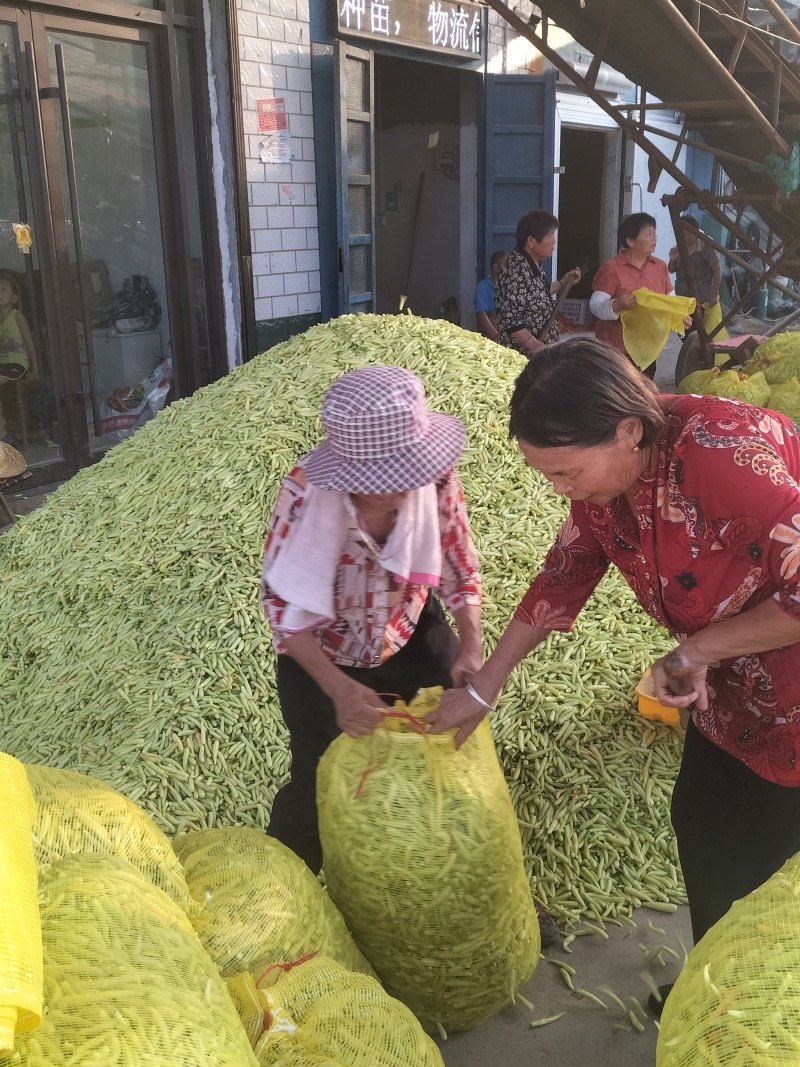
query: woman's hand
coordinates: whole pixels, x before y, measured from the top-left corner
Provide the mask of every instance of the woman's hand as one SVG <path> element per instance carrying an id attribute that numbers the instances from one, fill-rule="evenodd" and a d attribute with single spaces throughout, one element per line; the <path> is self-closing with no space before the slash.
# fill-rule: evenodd
<path id="1" fill-rule="evenodd" d="M 36 367 L 32 366 L 21 376 L 22 380 L 33 381 L 38 381 L 38 372 Z"/>
<path id="2" fill-rule="evenodd" d="M 483 664 L 483 650 L 480 644 L 468 643 L 461 642 L 458 655 L 451 669 L 452 685 L 454 689 L 460 689 L 469 683 Z"/>
<path id="3" fill-rule="evenodd" d="M 581 279 L 582 275 L 581 269 L 577 267 L 567 272 L 560 280 L 560 283 L 562 288 L 574 286 Z"/>
<path id="4" fill-rule="evenodd" d="M 330 695 L 334 705 L 337 725 L 345 733 L 354 738 L 370 734 L 381 721 L 385 713 L 391 710 L 372 689 L 343 674 L 342 680 Z"/>
<path id="5" fill-rule="evenodd" d="M 618 313 L 625 311 L 633 310 L 637 305 L 637 301 L 635 296 L 630 293 L 624 293 L 614 298 L 612 302 L 612 310 Z"/>
<path id="6" fill-rule="evenodd" d="M 697 656 L 693 654 L 692 646 L 687 642 L 678 646 L 677 650 L 655 661 L 651 669 L 655 695 L 658 701 L 666 706 L 687 707 L 695 702 L 701 711 L 708 709 L 708 694 L 706 681 L 708 666 L 708 662 L 701 662 Z M 669 688 L 665 662 L 678 651 L 689 670 L 688 679 L 692 686 L 692 691 L 684 695 L 674 695 Z"/>
<path id="7" fill-rule="evenodd" d="M 456 728 L 455 749 L 460 748 L 470 735 L 475 730 L 488 711 L 462 688 L 446 691 L 438 708 L 426 716 L 432 734 L 438 734 Z"/>

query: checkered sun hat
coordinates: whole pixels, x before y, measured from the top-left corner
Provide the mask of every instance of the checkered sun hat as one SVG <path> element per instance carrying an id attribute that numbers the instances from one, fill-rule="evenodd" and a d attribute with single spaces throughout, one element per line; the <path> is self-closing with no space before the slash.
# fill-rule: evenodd
<path id="1" fill-rule="evenodd" d="M 428 411 L 422 382 L 413 373 L 394 366 L 373 366 L 346 373 L 329 387 L 322 404 L 322 420 L 327 439 L 300 461 L 310 483 L 328 490 L 369 494 L 401 492 L 419 488 L 437 480 L 452 468 L 463 450 L 466 430 L 456 417 Z"/>

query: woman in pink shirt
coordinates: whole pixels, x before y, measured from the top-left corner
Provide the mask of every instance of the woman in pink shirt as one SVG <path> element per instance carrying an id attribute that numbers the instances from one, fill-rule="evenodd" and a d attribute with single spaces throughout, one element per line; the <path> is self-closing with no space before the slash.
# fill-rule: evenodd
<path id="1" fill-rule="evenodd" d="M 645 287 L 657 293 L 672 294 L 673 288 L 667 263 L 653 255 L 657 242 L 655 217 L 642 212 L 625 217 L 618 228 L 619 253 L 600 268 L 594 278 L 590 309 L 596 319 L 595 333 L 598 340 L 604 341 L 626 355 L 620 313 L 636 307 L 635 289 Z M 643 372 L 651 379 L 655 377 L 656 360 Z"/>

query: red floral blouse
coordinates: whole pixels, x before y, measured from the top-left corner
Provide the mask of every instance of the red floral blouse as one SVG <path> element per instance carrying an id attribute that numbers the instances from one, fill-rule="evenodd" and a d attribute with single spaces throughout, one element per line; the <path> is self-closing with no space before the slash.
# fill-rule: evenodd
<path id="1" fill-rule="evenodd" d="M 665 397 L 668 424 L 635 491 L 636 521 L 623 496 L 603 505 L 575 501 L 540 572 L 516 611 L 516 617 L 526 623 L 567 632 L 611 561 L 619 568 L 645 611 L 661 623 L 679 640 L 715 622 L 754 608 L 770 596 L 800 622 L 800 445 L 797 428 L 786 417 L 732 400 L 710 397 Z M 783 648 L 723 661 L 708 670 L 710 709 L 692 711 L 695 724 L 708 739 L 744 762 L 757 774 L 781 785 L 800 786 L 800 642 Z"/>

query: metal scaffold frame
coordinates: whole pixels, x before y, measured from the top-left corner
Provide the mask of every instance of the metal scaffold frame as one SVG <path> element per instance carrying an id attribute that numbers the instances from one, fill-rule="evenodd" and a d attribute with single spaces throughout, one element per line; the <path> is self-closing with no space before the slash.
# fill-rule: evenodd
<path id="1" fill-rule="evenodd" d="M 661 199 L 671 215 L 684 274 L 691 290 L 697 291 L 680 215 L 694 204 L 716 221 L 760 264 L 760 269 L 701 230 L 692 231 L 723 256 L 752 275 L 752 284 L 713 331 L 707 332 L 700 312 L 695 317 L 697 331 L 692 366 L 711 366 L 721 346 L 716 338 L 764 284 L 769 285 L 798 305 L 796 312 L 763 333 L 770 336 L 800 317 L 800 295 L 778 278 L 800 278 L 800 192 L 787 193 L 778 187 L 764 162 L 767 157 L 790 163 L 800 132 L 800 78 L 795 67 L 781 54 L 780 43 L 800 46 L 800 31 L 775 0 L 761 0 L 762 7 L 778 28 L 772 33 L 750 21 L 747 0 L 537 0 L 543 16 L 539 30 L 523 19 L 502 0 L 485 2 L 614 121 L 648 155 L 650 193 L 663 172 L 671 176 L 680 188 Z M 665 41 L 685 50 L 674 82 L 638 61 L 627 32 L 634 37 L 644 18 L 649 20 L 651 38 L 662 28 Z M 593 59 L 583 76 L 547 41 L 550 19 L 592 51 Z M 613 104 L 596 86 L 600 67 L 605 61 L 640 87 L 636 103 Z M 687 145 L 713 155 L 711 189 L 701 189 L 679 166 L 680 150 Z M 674 110 L 684 117 L 679 135 L 648 123 L 649 112 Z M 766 236 L 762 246 L 742 221 L 749 208 L 762 220 Z M 736 184 L 734 195 L 716 195 L 720 168 Z M 675 140 L 675 151 L 670 157 L 653 140 L 654 136 Z M 697 94 L 697 88 L 718 87 L 713 100 Z M 744 360 L 753 346 L 744 344 L 732 356 Z M 694 83 L 685 75 L 700 72 Z M 663 98 L 648 101 L 648 93 Z"/>

